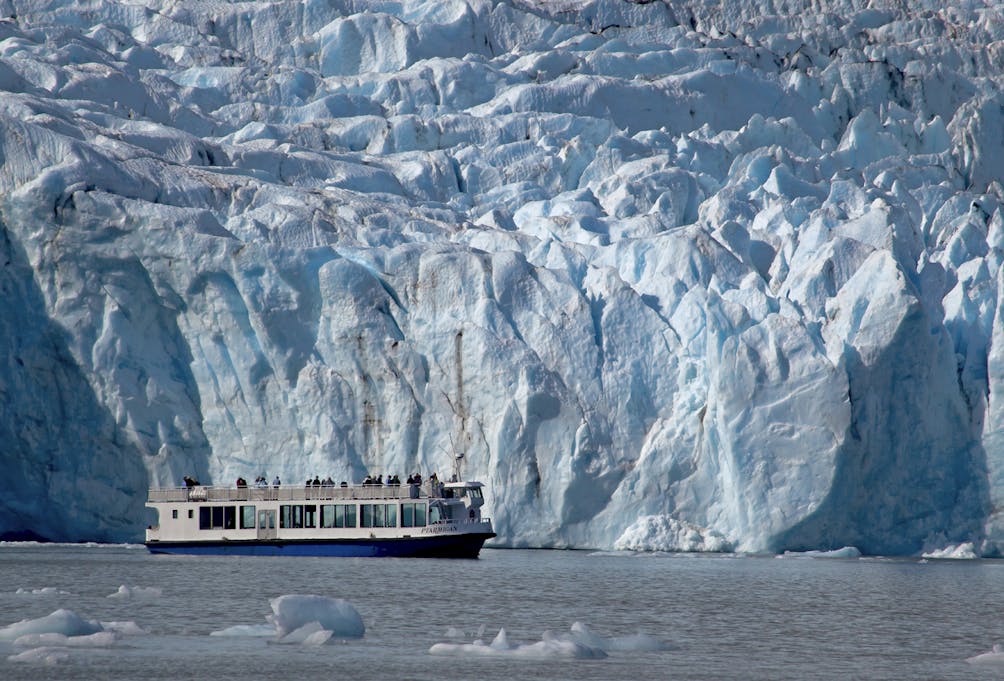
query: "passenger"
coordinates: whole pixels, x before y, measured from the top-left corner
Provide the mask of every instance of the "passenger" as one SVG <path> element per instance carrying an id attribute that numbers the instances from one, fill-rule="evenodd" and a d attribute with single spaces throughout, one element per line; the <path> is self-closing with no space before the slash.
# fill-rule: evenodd
<path id="1" fill-rule="evenodd" d="M 373 480 L 371 476 L 367 475 L 362 483 L 363 486 L 369 486 L 373 484 Z"/>
<path id="2" fill-rule="evenodd" d="M 256 482 L 257 487 L 262 488 L 267 488 L 268 484 L 267 479 L 264 475 L 261 475 Z"/>
<path id="3" fill-rule="evenodd" d="M 246 480 L 242 477 L 238 477 L 236 481 L 236 487 L 239 488 L 246 488 L 247 486 Z"/>
<path id="4" fill-rule="evenodd" d="M 317 487 L 321 487 L 321 481 L 318 476 L 315 475 L 314 479 L 313 480 L 313 485 Z"/>
<path id="5" fill-rule="evenodd" d="M 407 479 L 406 480 L 406 484 L 410 485 L 414 483 L 414 475 L 409 475 Z"/>
<path id="6" fill-rule="evenodd" d="M 398 475 L 394 474 L 392 481 L 392 484 L 396 486 L 400 486 L 401 482 Z"/>
<path id="7" fill-rule="evenodd" d="M 381 486 L 383 485 L 382 474 L 379 474 L 373 483 L 374 485 Z"/>
<path id="8" fill-rule="evenodd" d="M 323 481 L 323 485 L 327 487 L 332 487 L 334 486 L 334 482 L 330 475 Z"/>
<path id="9" fill-rule="evenodd" d="M 279 488 L 281 483 L 280 480 L 279 476 L 277 474 L 274 479 L 272 484 L 274 488 Z"/>

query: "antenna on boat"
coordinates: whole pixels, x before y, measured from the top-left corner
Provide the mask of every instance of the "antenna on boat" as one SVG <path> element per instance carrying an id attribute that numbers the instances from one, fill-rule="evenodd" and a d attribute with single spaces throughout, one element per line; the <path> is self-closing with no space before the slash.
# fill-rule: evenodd
<path id="1" fill-rule="evenodd" d="M 465 456 L 463 452 L 459 452 L 455 457 L 453 463 L 453 477 L 452 481 L 458 482 L 462 480 L 461 474 L 461 470 L 462 462 Z"/>

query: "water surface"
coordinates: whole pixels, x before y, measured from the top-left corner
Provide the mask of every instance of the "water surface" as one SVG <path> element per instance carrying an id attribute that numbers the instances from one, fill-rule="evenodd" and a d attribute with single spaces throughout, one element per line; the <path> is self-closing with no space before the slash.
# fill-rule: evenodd
<path id="1" fill-rule="evenodd" d="M 1004 641 L 1004 561 L 943 561 L 606 554 L 570 551 L 485 550 L 479 560 L 152 556 L 141 547 L 0 545 L 0 627 L 67 607 L 86 619 L 135 622 L 149 634 L 124 638 L 112 648 L 73 650 L 53 665 L 9 660 L 21 649 L 0 641 L 0 679 L 291 679 L 348 677 L 354 679 L 771 679 L 991 679 L 1004 677 L 1004 666 L 974 666 L 964 661 Z M 453 627 L 464 631 L 468 643 L 480 629 L 487 642 L 504 626 L 512 643 L 540 642 L 544 630 L 565 634 L 578 621 L 605 638 L 645 632 L 672 645 L 667 651 L 611 653 L 601 660 L 434 657 L 427 651 Z M 209 636 L 230 626 L 264 624 L 270 598 L 295 592 L 347 599 L 360 611 L 367 629 L 364 639 L 317 646 L 279 645 L 266 638 Z M 161 597 L 126 599 L 107 598 L 122 585 L 162 588 Z M 52 587 L 69 593 L 32 595 L 15 592 Z"/>

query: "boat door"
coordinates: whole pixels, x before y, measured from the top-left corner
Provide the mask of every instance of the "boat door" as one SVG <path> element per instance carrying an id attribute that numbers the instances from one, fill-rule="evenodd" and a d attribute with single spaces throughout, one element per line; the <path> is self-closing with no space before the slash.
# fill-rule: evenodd
<path id="1" fill-rule="evenodd" d="M 270 540 L 275 539 L 277 535 L 276 530 L 276 510 L 259 510 L 258 517 L 258 529 L 257 536 L 258 540 Z"/>

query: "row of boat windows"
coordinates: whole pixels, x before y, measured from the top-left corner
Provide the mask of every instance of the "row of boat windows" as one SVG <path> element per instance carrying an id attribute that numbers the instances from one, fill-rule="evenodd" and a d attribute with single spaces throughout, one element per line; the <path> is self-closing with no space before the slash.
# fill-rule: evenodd
<path id="1" fill-rule="evenodd" d="M 391 503 L 387 504 L 334 504 L 321 505 L 311 504 L 297 504 L 279 505 L 279 528 L 364 528 L 397 527 L 400 514 L 400 527 L 422 527 L 440 520 L 440 508 L 433 506 L 428 513 L 426 503 Z M 253 504 L 240 506 L 199 506 L 199 530 L 222 529 L 236 529 L 239 521 L 239 529 L 254 529 L 256 525 L 256 508 Z M 263 514 L 262 529 L 265 529 L 265 518 L 272 517 L 269 528 L 274 530 L 274 514 Z M 176 519 L 178 513 L 175 509 L 171 516 Z M 189 518 L 193 517 L 190 509 Z"/>

